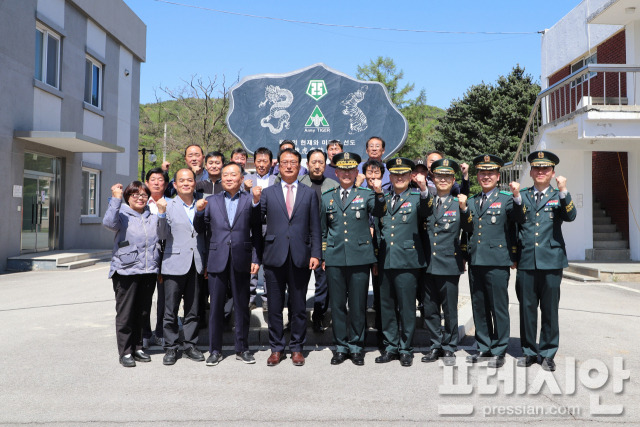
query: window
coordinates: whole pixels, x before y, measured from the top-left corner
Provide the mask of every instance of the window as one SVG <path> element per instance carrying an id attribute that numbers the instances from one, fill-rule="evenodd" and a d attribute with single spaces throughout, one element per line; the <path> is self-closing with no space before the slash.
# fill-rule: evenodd
<path id="1" fill-rule="evenodd" d="M 99 193 L 98 195 L 100 173 L 99 171 L 87 168 L 83 168 L 82 173 L 82 189 L 81 200 L 82 204 L 81 215 L 88 216 L 98 216 L 99 211 L 98 207 Z"/>
<path id="2" fill-rule="evenodd" d="M 584 58 L 577 62 L 571 65 L 571 73 L 575 72 L 587 65 L 592 64 L 597 64 L 597 53 L 595 53 L 588 57 Z M 571 88 L 597 75 L 597 72 L 590 72 L 574 80 L 571 84 Z"/>
<path id="3" fill-rule="evenodd" d="M 85 65 L 85 84 L 84 101 L 89 104 L 93 105 L 97 108 L 101 108 L 102 86 L 102 65 L 91 57 L 87 57 Z"/>
<path id="4" fill-rule="evenodd" d="M 60 36 L 54 33 L 45 27 L 38 24 L 36 27 L 35 65 L 35 71 L 34 75 L 35 79 L 43 82 L 59 90 L 60 54 Z"/>

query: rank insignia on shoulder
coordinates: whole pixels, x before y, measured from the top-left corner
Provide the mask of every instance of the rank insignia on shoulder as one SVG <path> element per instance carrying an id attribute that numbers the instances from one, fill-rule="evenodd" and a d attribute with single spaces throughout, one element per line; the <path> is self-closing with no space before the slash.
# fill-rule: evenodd
<path id="1" fill-rule="evenodd" d="M 509 195 L 507 196 L 512 196 L 513 194 L 512 192 L 504 191 L 500 191 L 500 194 Z"/>
<path id="2" fill-rule="evenodd" d="M 433 204 L 433 198 L 430 198 L 428 202 L 428 207 L 431 208 Z"/>
<path id="3" fill-rule="evenodd" d="M 523 204 L 522 206 L 523 212 L 524 213 L 528 212 L 527 211 L 526 205 Z"/>
<path id="4" fill-rule="evenodd" d="M 471 214 L 470 214 L 468 218 L 468 223 L 471 223 L 473 220 L 473 218 Z"/>
<path id="5" fill-rule="evenodd" d="M 566 207 L 566 211 L 569 212 L 574 209 L 574 205 L 572 200 Z"/>
<path id="6" fill-rule="evenodd" d="M 327 242 L 325 241 L 326 242 L 322 242 L 322 250 L 325 251 L 326 251 L 327 247 Z"/>

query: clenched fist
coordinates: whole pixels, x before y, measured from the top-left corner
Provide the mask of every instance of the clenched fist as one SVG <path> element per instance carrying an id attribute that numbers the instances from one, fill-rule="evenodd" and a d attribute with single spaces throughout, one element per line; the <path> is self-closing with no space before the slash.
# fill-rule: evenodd
<path id="1" fill-rule="evenodd" d="M 156 205 L 158 209 L 158 213 L 161 214 L 162 214 L 166 213 L 167 203 L 166 199 L 163 197 L 156 202 Z"/>
<path id="2" fill-rule="evenodd" d="M 426 191 L 427 187 L 426 181 L 426 177 L 424 175 L 420 174 L 418 174 L 415 179 L 418 186 L 421 191 Z"/>
<path id="3" fill-rule="evenodd" d="M 467 207 L 467 196 L 461 193 L 457 195 L 460 207 L 460 209 L 461 211 L 465 211 Z"/>
<path id="4" fill-rule="evenodd" d="M 372 189 L 376 194 L 382 193 L 382 180 L 377 178 L 372 180 Z"/>
<path id="5" fill-rule="evenodd" d="M 123 188 L 122 184 L 118 183 L 116 184 L 114 184 L 111 188 L 112 193 L 112 197 L 121 199 L 122 197 L 123 192 Z"/>
<path id="6" fill-rule="evenodd" d="M 262 188 L 261 186 L 257 186 L 252 189 L 253 197 L 253 203 L 255 204 L 259 203 L 261 196 Z"/>
<path id="7" fill-rule="evenodd" d="M 469 178 L 469 165 L 466 163 L 461 163 L 460 165 L 460 169 L 464 180 L 468 180 Z"/>
<path id="8" fill-rule="evenodd" d="M 517 198 L 520 194 L 520 183 L 514 181 L 509 184 L 510 191 L 513 193 L 513 197 Z"/>
<path id="9" fill-rule="evenodd" d="M 168 172 L 170 167 L 171 163 L 167 161 L 164 161 L 161 166 L 161 169 L 166 172 Z"/>
<path id="10" fill-rule="evenodd" d="M 365 181 L 366 177 L 364 174 L 360 173 L 356 176 L 355 185 L 356 187 L 360 187 L 364 181 Z"/>
<path id="11" fill-rule="evenodd" d="M 559 191 L 567 191 L 566 186 L 566 178 L 562 176 L 558 176 L 554 179 L 556 179 L 557 185 Z"/>
<path id="12" fill-rule="evenodd" d="M 207 200 L 203 199 L 200 199 L 196 201 L 196 210 L 200 212 L 205 210 L 206 207 L 208 203 Z"/>
<path id="13" fill-rule="evenodd" d="M 244 181 L 244 188 L 246 191 L 250 191 L 252 189 L 253 185 L 253 184 L 252 180 L 248 179 Z"/>

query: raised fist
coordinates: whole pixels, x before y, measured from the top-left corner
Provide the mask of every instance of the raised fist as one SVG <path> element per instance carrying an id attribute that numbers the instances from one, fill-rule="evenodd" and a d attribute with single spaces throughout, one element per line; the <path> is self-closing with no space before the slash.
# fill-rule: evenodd
<path id="1" fill-rule="evenodd" d="M 426 191 L 427 187 L 426 181 L 426 177 L 424 175 L 420 174 L 418 174 L 417 176 L 416 174 L 415 180 L 417 184 L 421 191 Z"/>
<path id="2" fill-rule="evenodd" d="M 461 212 L 462 211 L 466 210 L 467 206 L 467 196 L 461 193 L 457 195 L 460 207 Z"/>
<path id="3" fill-rule="evenodd" d="M 361 186 L 364 181 L 365 181 L 366 177 L 364 174 L 360 173 L 356 176 L 355 184 L 356 188 L 357 187 Z"/>
<path id="4" fill-rule="evenodd" d="M 196 201 L 196 210 L 200 212 L 205 210 L 206 207 L 208 203 L 207 200 L 203 199 L 200 199 Z"/>
<path id="5" fill-rule="evenodd" d="M 246 191 L 250 191 L 253 186 L 253 184 L 252 180 L 248 179 L 244 181 L 244 187 Z"/>
<path id="6" fill-rule="evenodd" d="M 262 188 L 261 186 L 257 186 L 252 189 L 253 197 L 254 204 L 257 204 L 260 200 L 261 196 Z"/>
<path id="7" fill-rule="evenodd" d="M 466 163 L 461 163 L 460 165 L 460 169 L 464 180 L 468 180 L 469 169 L 469 165 Z"/>
<path id="8" fill-rule="evenodd" d="M 382 193 L 382 180 L 377 178 L 372 180 L 372 190 L 376 193 Z"/>
<path id="9" fill-rule="evenodd" d="M 520 193 L 519 194 L 520 188 L 520 184 L 517 182 L 514 181 L 509 184 L 510 191 L 513 193 L 513 197 L 519 197 Z"/>
<path id="10" fill-rule="evenodd" d="M 556 179 L 557 185 L 559 191 L 566 191 L 566 178 L 562 176 L 558 176 L 554 179 Z"/>
<path id="11" fill-rule="evenodd" d="M 117 198 L 122 198 L 123 191 L 123 187 L 122 184 L 118 183 L 116 184 L 114 184 L 111 188 L 112 193 L 112 197 Z"/>
<path id="12" fill-rule="evenodd" d="M 156 205 L 158 209 L 158 213 L 161 214 L 162 214 L 166 213 L 167 203 L 166 199 L 163 197 L 156 202 Z"/>
<path id="13" fill-rule="evenodd" d="M 166 172 L 168 172 L 170 167 L 171 163 L 167 161 L 164 161 L 161 166 L 161 169 Z"/>

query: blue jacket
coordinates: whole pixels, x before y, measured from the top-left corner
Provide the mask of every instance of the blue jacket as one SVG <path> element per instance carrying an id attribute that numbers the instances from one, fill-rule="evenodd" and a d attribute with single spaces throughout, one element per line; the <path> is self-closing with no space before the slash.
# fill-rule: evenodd
<path id="1" fill-rule="evenodd" d="M 140 274 L 159 273 L 160 248 L 157 230 L 158 217 L 150 213 L 147 205 L 142 214 L 138 213 L 120 199 L 111 197 L 107 210 L 103 218 L 103 225 L 107 228 L 116 232 L 113 249 L 109 278 L 115 273 L 128 276 Z"/>

